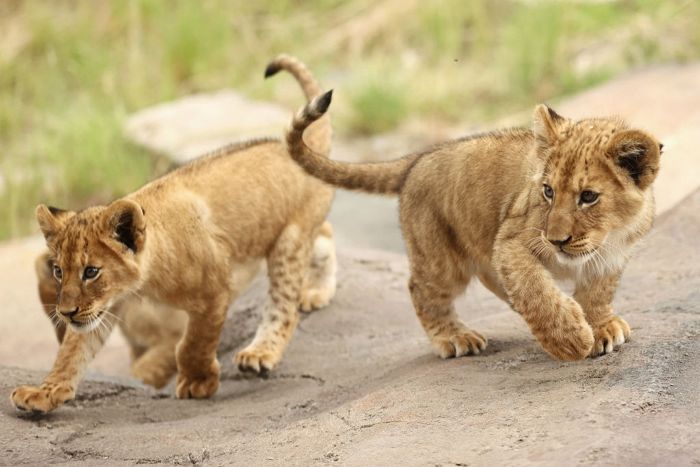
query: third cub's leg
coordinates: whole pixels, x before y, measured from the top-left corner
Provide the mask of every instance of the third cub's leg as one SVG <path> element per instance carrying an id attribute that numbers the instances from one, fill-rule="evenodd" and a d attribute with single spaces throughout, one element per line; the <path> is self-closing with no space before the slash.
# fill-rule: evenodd
<path id="1" fill-rule="evenodd" d="M 176 356 L 175 352 L 176 346 L 173 342 L 165 342 L 149 348 L 135 359 L 131 368 L 133 376 L 139 379 L 145 383 L 159 389 L 165 386 L 169 381 L 177 372 Z"/>
<path id="2" fill-rule="evenodd" d="M 302 311 L 309 312 L 323 307 L 329 304 L 336 291 L 336 281 L 337 263 L 332 226 L 327 220 L 322 225 L 314 241 L 309 267 L 305 275 L 301 292 L 300 305 Z"/>
<path id="3" fill-rule="evenodd" d="M 421 226 L 406 226 L 404 230 L 411 266 L 411 275 L 409 287 L 415 310 L 422 325 L 439 355 L 443 358 L 457 357 L 469 354 L 478 354 L 486 348 L 487 341 L 481 334 L 468 328 L 458 317 L 453 304 L 455 297 L 465 289 L 470 279 L 468 266 L 460 254 L 454 248 L 454 241 L 449 238 L 449 232 L 441 228 L 438 223 L 424 223 L 420 224 L 431 226 L 431 230 L 427 232 L 413 230 L 425 228 Z"/>
<path id="4" fill-rule="evenodd" d="M 236 355 L 235 361 L 240 370 L 264 373 L 272 369 L 280 360 L 298 322 L 298 308 L 303 278 L 310 261 L 310 235 L 302 231 L 297 225 L 293 224 L 286 227 L 276 242 L 267 258 L 268 274 L 270 283 L 269 300 L 253 341 Z"/>
<path id="5" fill-rule="evenodd" d="M 595 342 L 589 355 L 593 356 L 609 353 L 629 339 L 630 331 L 629 325 L 621 318 L 613 314 L 611 305 L 619 279 L 619 274 L 609 275 L 610 276 L 596 277 L 576 284 L 574 297 L 583 309 L 586 319 L 593 329 Z"/>

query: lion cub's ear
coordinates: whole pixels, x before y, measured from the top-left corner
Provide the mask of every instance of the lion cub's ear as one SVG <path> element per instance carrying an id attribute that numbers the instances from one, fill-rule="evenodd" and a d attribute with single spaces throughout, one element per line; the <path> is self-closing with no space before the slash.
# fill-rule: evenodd
<path id="1" fill-rule="evenodd" d="M 48 241 L 53 237 L 64 227 L 67 220 L 74 215 L 74 212 L 64 210 L 42 204 L 36 206 L 35 215 L 39 226 L 46 240 Z"/>
<path id="2" fill-rule="evenodd" d="M 613 159 L 616 165 L 623 169 L 626 173 L 640 189 L 646 189 L 654 180 L 658 172 L 660 156 L 661 152 L 660 145 L 653 137 L 639 130 L 624 130 L 614 135 L 609 142 L 607 152 L 608 156 Z"/>
<path id="3" fill-rule="evenodd" d="M 107 206 L 103 214 L 103 226 L 108 235 L 121 243 L 134 253 L 140 252 L 143 247 L 145 240 L 145 231 L 146 223 L 144 211 L 141 206 L 132 200 L 124 199 L 120 199 Z"/>
<path id="4" fill-rule="evenodd" d="M 551 144 L 556 141 L 560 126 L 566 119 L 555 112 L 555 111 L 544 104 L 540 104 L 535 107 L 533 115 L 533 132 L 539 143 L 545 145 Z"/>

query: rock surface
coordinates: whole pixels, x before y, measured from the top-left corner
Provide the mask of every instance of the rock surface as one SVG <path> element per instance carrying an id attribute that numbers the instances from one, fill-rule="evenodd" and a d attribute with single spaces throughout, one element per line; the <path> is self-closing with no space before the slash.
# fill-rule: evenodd
<path id="1" fill-rule="evenodd" d="M 700 394 L 697 387 L 700 380 L 700 195 L 698 191 L 661 218 L 630 265 L 616 298 L 616 309 L 632 326 L 634 339 L 612 355 L 576 363 L 555 362 L 537 346 L 520 317 L 479 287 L 472 287 L 457 308 L 465 320 L 489 337 L 490 345 L 483 355 L 443 361 L 434 356 L 412 310 L 406 289 L 407 265 L 404 256 L 378 251 L 345 251 L 341 256 L 339 293 L 330 307 L 304 318 L 282 363 L 267 380 L 243 377 L 231 366 L 231 355 L 251 336 L 265 284 L 260 280 L 237 305 L 222 341 L 223 382 L 217 395 L 208 401 L 179 401 L 172 398 L 172 388 L 158 394 L 125 380 L 88 379 L 79 389 L 78 400 L 43 418 L 17 414 L 6 397 L 0 398 L 0 462 L 8 465 L 76 462 L 88 465 L 117 465 L 143 463 L 230 465 L 536 465 L 694 465 L 700 462 Z M 0 368 L 0 393 L 8 394 L 18 384 L 39 381 L 41 373 L 5 367 Z"/>
<path id="2" fill-rule="evenodd" d="M 126 124 L 125 133 L 128 138 L 154 152 L 168 156 L 176 163 L 181 163 L 233 142 L 251 138 L 281 135 L 285 127 L 291 121 L 291 113 L 279 106 L 267 102 L 253 101 L 232 90 L 223 90 L 218 92 L 190 96 L 171 102 L 167 102 L 143 110 L 130 117 Z"/>

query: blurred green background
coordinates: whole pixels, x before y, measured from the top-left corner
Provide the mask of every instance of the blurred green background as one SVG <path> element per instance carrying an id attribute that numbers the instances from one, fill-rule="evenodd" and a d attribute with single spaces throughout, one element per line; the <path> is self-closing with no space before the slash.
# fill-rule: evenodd
<path id="1" fill-rule="evenodd" d="M 0 240 L 34 231 L 33 210 L 38 201 L 75 209 L 93 203 L 103 203 L 138 188 L 157 172 L 154 160 L 124 140 L 122 129 L 127 115 L 144 107 L 192 93 L 232 87 L 252 97 L 277 101 L 295 107 L 301 103 L 299 94 L 283 95 L 261 79 L 265 63 L 280 52 L 292 53 L 305 61 L 322 80 L 341 83 L 344 99 L 334 115 L 336 131 L 346 137 L 391 131 L 410 119 L 423 119 L 451 124 L 492 119 L 586 88 L 629 69 L 653 64 L 694 60 L 700 56 L 700 1 L 631 1 L 385 0 L 303 0 L 249 1 L 240 0 L 26 1 L 1 0 L 0 5 Z"/>

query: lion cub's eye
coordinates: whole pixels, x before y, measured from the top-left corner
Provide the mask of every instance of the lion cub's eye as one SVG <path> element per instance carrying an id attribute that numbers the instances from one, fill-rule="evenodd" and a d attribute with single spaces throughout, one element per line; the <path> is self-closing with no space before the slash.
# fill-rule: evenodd
<path id="1" fill-rule="evenodd" d="M 53 265 L 52 270 L 54 277 L 56 280 L 61 281 L 62 279 L 62 272 L 61 268 L 57 265 Z"/>
<path id="2" fill-rule="evenodd" d="M 87 280 L 95 278 L 98 274 L 100 270 L 100 269 L 95 267 L 89 266 L 88 266 L 84 269 L 83 276 L 83 280 Z"/>
<path id="3" fill-rule="evenodd" d="M 543 193 L 545 198 L 549 200 L 553 199 L 554 195 L 554 191 L 550 185 L 544 184 L 543 187 Z"/>
<path id="4" fill-rule="evenodd" d="M 598 198 L 599 194 L 595 192 L 588 190 L 586 190 L 580 193 L 580 203 L 583 204 L 590 204 L 595 202 Z"/>

